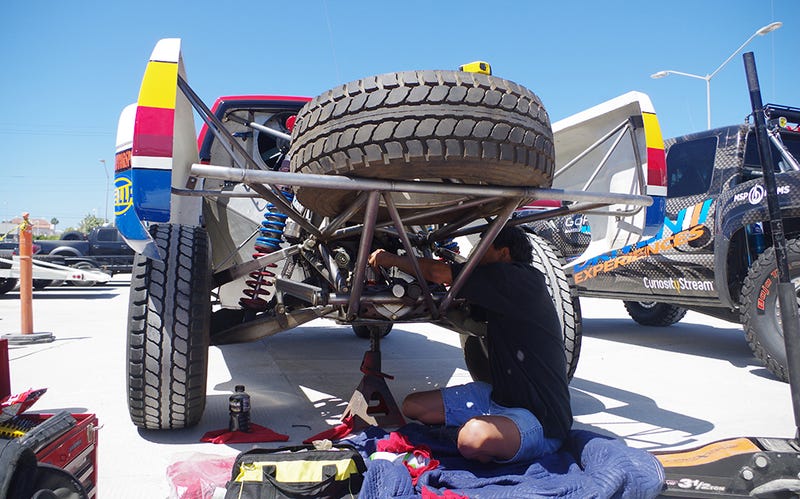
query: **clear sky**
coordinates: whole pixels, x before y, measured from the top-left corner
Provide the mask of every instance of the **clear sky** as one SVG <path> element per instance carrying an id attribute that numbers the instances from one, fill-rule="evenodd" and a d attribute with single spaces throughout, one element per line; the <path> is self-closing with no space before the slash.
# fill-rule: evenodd
<path id="1" fill-rule="evenodd" d="M 647 93 L 653 101 L 665 138 L 706 129 L 706 96 L 704 80 L 674 75 L 654 81 L 649 75 L 661 70 L 674 70 L 703 76 L 711 73 L 758 29 L 776 20 L 784 23 L 778 31 L 753 39 L 744 50 L 755 54 L 764 101 L 800 107 L 800 0 L 539 1 L 407 0 L 317 0 L 225 2 L 160 0 L 38 1 L 7 0 L 0 9 L 0 221 L 28 212 L 35 218 L 59 218 L 59 229 L 77 225 L 86 214 L 113 217 L 113 160 L 117 119 L 122 108 L 135 100 L 149 54 L 159 38 L 180 37 L 189 83 L 209 105 L 219 95 L 260 94 L 314 96 L 338 84 L 379 73 L 419 69 L 452 69 L 476 59 L 491 62 L 494 74 L 524 85 L 540 95 L 554 122 L 633 89 Z M 712 127 L 742 122 L 751 109 L 741 55 L 737 54 L 711 81 Z"/>

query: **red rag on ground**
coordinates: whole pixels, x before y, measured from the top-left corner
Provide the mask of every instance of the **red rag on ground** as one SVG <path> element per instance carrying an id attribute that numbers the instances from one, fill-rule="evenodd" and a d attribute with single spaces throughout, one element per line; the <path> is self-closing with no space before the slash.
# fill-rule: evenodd
<path id="1" fill-rule="evenodd" d="M 289 436 L 275 432 L 268 428 L 252 423 L 250 423 L 250 432 L 232 431 L 225 429 L 210 431 L 204 434 L 200 440 L 203 442 L 207 442 L 216 444 L 231 443 L 275 442 L 284 442 L 289 440 Z"/>
<path id="2" fill-rule="evenodd" d="M 354 416 L 348 416 L 341 421 L 343 422 L 334 427 L 319 433 L 303 441 L 304 444 L 309 444 L 316 440 L 337 440 L 345 437 L 352 433 L 354 426 Z"/>
<path id="3" fill-rule="evenodd" d="M 469 499 L 469 497 L 458 494 L 449 490 L 444 490 L 442 495 L 437 494 L 436 492 L 429 489 L 424 485 L 421 493 L 422 499 L 439 499 L 443 498 L 448 499 Z"/>
<path id="4" fill-rule="evenodd" d="M 388 452 L 398 454 L 410 452 L 417 458 L 423 458 L 428 461 L 428 465 L 414 468 L 404 461 L 404 464 L 410 473 L 412 480 L 412 484 L 416 486 L 419 476 L 426 471 L 434 469 L 438 467 L 439 461 L 432 458 L 430 448 L 424 445 L 415 446 L 410 443 L 404 435 L 392 431 L 387 439 L 379 440 L 376 444 L 377 451 Z"/>

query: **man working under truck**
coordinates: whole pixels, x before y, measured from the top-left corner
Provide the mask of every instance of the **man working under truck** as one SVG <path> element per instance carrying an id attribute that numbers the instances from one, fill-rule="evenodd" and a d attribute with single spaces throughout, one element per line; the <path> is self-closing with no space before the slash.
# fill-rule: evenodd
<path id="1" fill-rule="evenodd" d="M 402 411 L 406 417 L 428 424 L 459 427 L 457 441 L 459 452 L 466 458 L 486 462 L 508 462 L 527 461 L 557 450 L 570 430 L 572 422 L 563 340 L 560 323 L 542 274 L 531 266 L 532 246 L 525 232 L 520 227 L 506 227 L 500 231 L 459 293 L 473 308 L 478 307 L 487 314 L 489 362 L 492 384 L 477 382 L 437 390 L 412 393 L 403 402 Z M 418 261 L 425 280 L 440 284 L 450 284 L 463 268 L 463 264 L 451 264 L 421 257 Z M 369 262 L 372 267 L 395 267 L 413 275 L 413 265 L 409 257 L 378 250 L 370 255 Z"/>

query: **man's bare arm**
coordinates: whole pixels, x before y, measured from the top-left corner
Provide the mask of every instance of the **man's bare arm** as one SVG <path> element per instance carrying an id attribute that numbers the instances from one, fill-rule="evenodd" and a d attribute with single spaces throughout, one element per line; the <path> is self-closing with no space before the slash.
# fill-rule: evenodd
<path id="1" fill-rule="evenodd" d="M 417 258 L 420 267 L 424 278 L 427 281 L 439 284 L 451 284 L 453 276 L 450 265 L 442 261 L 425 258 Z M 374 267 L 395 267 L 411 275 L 414 275 L 414 268 L 410 256 L 402 256 L 380 249 L 373 252 L 369 258 L 369 264 Z"/>

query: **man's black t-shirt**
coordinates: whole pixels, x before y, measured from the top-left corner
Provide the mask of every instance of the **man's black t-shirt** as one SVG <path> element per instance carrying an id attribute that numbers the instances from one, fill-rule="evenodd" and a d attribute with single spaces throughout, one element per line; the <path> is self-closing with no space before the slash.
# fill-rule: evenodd
<path id="1" fill-rule="evenodd" d="M 572 418 L 566 370 L 566 360 L 560 323 L 548 292 L 543 274 L 531 266 L 519 263 L 493 263 L 477 266 L 458 295 L 487 313 L 489 362 L 492 379 L 492 400 L 505 407 L 518 407 L 530 410 L 543 425 L 545 437 L 565 439 L 572 424 Z M 463 265 L 454 264 L 452 269 L 455 277 L 462 269 Z"/>

